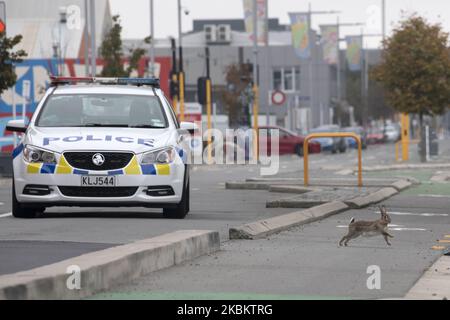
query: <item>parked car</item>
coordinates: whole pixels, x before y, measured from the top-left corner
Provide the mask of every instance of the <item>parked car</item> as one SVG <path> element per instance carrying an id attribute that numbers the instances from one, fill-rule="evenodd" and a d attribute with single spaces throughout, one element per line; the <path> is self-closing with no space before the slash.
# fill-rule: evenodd
<path id="1" fill-rule="evenodd" d="M 152 78 L 52 78 L 51 86 L 39 104 L 29 124 L 22 120 L 9 120 L 7 130 L 23 134 L 19 145 L 13 153 L 12 215 L 18 218 L 32 218 L 52 206 L 103 207 L 133 206 L 163 208 L 163 216 L 172 219 L 183 219 L 189 211 L 190 192 L 189 166 L 184 163 L 179 128 L 190 132 L 196 130 L 196 124 L 187 122 L 179 123 L 172 108 L 159 86 L 159 80 Z"/>
<path id="2" fill-rule="evenodd" d="M 279 155 L 290 154 L 296 154 L 303 157 L 303 146 L 305 137 L 296 133 L 292 131 L 281 127 L 275 126 L 262 126 L 259 128 L 260 130 L 267 129 L 267 136 L 260 134 L 260 146 L 266 146 L 267 154 L 271 154 L 271 142 L 274 135 L 272 130 L 279 130 Z M 310 141 L 308 149 L 309 153 L 321 153 L 321 147 L 320 143 L 314 141 Z M 263 152 L 266 150 L 260 150 Z"/>
<path id="3" fill-rule="evenodd" d="M 386 126 L 384 132 L 384 138 L 386 142 L 396 142 L 400 140 L 401 136 L 401 129 L 399 125 L 397 124 L 390 124 Z"/>
<path id="4" fill-rule="evenodd" d="M 345 153 L 348 147 L 347 142 L 345 138 L 335 138 L 329 137 L 331 138 L 321 138 L 313 139 L 312 141 L 320 143 L 322 151 L 331 151 L 333 154 L 338 152 Z M 322 126 L 311 130 L 311 133 L 336 133 L 341 131 L 340 127 L 335 125 L 331 125 L 327 126 Z"/>
<path id="5" fill-rule="evenodd" d="M 342 130 L 345 132 L 349 132 L 354 133 L 360 136 L 362 145 L 362 149 L 366 149 L 367 147 L 367 132 L 361 127 L 347 127 Z M 358 145 L 354 138 L 346 138 L 347 143 L 350 148 L 358 149 Z"/>
<path id="6" fill-rule="evenodd" d="M 373 127 L 368 129 L 367 134 L 366 141 L 367 139 L 367 144 L 376 144 L 383 143 L 385 138 L 384 136 L 383 129 L 381 129 L 383 128 Z"/>

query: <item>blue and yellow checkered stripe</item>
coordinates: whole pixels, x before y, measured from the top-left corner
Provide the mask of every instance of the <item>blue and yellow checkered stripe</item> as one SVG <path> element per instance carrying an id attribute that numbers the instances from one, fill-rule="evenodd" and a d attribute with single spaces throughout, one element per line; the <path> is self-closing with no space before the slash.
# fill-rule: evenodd
<path id="1" fill-rule="evenodd" d="M 64 156 L 62 154 L 58 164 L 34 163 L 27 164 L 27 174 L 56 174 L 58 175 L 71 174 L 81 175 L 98 174 L 98 172 L 85 170 L 75 169 L 70 166 Z M 171 169 L 169 164 L 158 164 L 140 165 L 134 155 L 129 164 L 124 169 L 107 171 L 107 174 L 111 176 L 122 175 L 170 175 Z"/>

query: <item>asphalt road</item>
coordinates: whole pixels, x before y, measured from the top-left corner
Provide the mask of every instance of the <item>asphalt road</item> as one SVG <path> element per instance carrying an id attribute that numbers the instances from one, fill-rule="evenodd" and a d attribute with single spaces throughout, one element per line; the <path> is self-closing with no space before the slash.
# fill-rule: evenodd
<path id="1" fill-rule="evenodd" d="M 346 232 L 345 227 L 352 217 L 369 220 L 378 219 L 379 215 L 374 209 L 352 210 L 303 227 L 284 232 L 266 239 L 249 241 L 229 241 L 224 243 L 221 251 L 213 255 L 204 257 L 146 276 L 126 285 L 115 288 L 106 293 L 95 296 L 96 299 L 278 299 L 357 299 L 400 298 L 404 296 L 426 269 L 441 255 L 441 251 L 431 250 L 437 239 L 450 234 L 449 199 L 437 201 L 426 198 L 421 198 L 399 195 L 385 202 L 392 219 L 391 233 L 396 237 L 391 240 L 392 246 L 388 247 L 382 237 L 362 238 L 351 241 L 348 248 L 338 247 L 337 243 Z M 381 271 L 381 289 L 368 290 L 366 283 L 369 276 L 366 269 L 370 266 L 378 266 Z M 432 216 L 423 216 L 424 212 L 437 214 Z M 420 205 L 412 208 L 411 204 L 419 201 Z"/>
<path id="2" fill-rule="evenodd" d="M 108 246 L 127 243 L 182 229 L 196 229 L 219 230 L 222 242 L 228 240 L 228 228 L 232 226 L 293 211 L 292 209 L 267 209 L 264 204 L 268 197 L 266 192 L 234 190 L 225 190 L 224 183 L 231 180 L 238 180 L 259 176 L 259 169 L 255 166 L 201 166 L 191 172 L 191 212 L 185 220 L 169 220 L 163 219 L 160 211 L 147 209 L 114 208 L 102 209 L 52 208 L 39 218 L 31 220 L 15 219 L 9 215 L 11 208 L 10 181 L 3 181 L 0 185 L 0 274 L 15 272 L 59 261 L 86 252 L 98 250 Z M 353 150 L 345 154 L 332 155 L 328 154 L 311 155 L 311 176 L 326 177 L 333 175 L 336 171 L 356 166 L 356 152 Z M 394 161 L 394 145 L 371 146 L 364 154 L 364 165 L 390 163 Z M 301 159 L 295 156 L 283 156 L 279 167 L 282 174 L 294 177 L 302 175 L 303 164 Z M 270 197 L 276 198 L 281 195 L 271 194 Z"/>

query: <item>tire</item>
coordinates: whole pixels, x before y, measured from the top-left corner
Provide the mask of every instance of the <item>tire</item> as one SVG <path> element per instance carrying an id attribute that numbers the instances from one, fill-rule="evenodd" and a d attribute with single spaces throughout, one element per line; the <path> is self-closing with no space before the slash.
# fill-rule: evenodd
<path id="1" fill-rule="evenodd" d="M 163 211 L 163 217 L 167 219 L 184 219 L 188 213 L 190 209 L 190 184 L 189 179 L 186 185 L 183 190 L 181 202 L 175 207 L 177 208 L 164 208 Z M 185 177 L 185 181 L 190 178 L 188 178 L 186 174 Z"/>
<path id="2" fill-rule="evenodd" d="M 13 181 L 12 190 L 12 213 L 13 217 L 18 218 L 29 219 L 36 218 L 38 211 L 42 211 L 46 209 L 38 208 L 26 208 L 21 205 L 18 201 L 16 197 L 15 188 L 14 182 Z"/>
<path id="3" fill-rule="evenodd" d="M 303 157 L 304 156 L 303 145 L 296 145 L 294 150 L 295 154 L 296 154 L 300 157 Z"/>

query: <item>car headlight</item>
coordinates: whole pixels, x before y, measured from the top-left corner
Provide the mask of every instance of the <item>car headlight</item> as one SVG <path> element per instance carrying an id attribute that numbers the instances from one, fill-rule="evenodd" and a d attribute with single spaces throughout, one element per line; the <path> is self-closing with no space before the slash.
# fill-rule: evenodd
<path id="1" fill-rule="evenodd" d="M 56 164 L 56 157 L 55 153 L 52 152 L 47 150 L 39 149 L 39 148 L 27 145 L 24 149 L 23 152 L 24 158 L 27 162 L 34 163 L 39 163 Z"/>
<path id="2" fill-rule="evenodd" d="M 173 162 L 175 158 L 176 154 L 176 152 L 173 147 L 169 147 L 167 148 L 161 149 L 149 152 L 144 154 L 141 161 L 141 164 L 169 164 Z"/>

